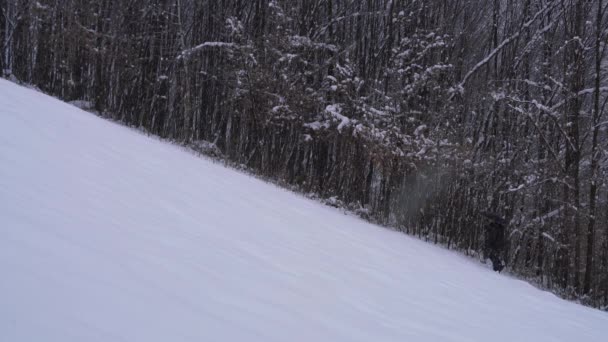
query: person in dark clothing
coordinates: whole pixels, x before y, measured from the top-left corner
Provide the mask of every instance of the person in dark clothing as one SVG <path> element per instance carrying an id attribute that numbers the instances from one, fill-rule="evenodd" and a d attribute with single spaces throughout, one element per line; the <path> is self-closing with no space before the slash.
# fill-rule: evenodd
<path id="1" fill-rule="evenodd" d="M 492 263 L 494 271 L 501 272 L 504 267 L 504 264 L 500 257 L 504 248 L 505 242 L 505 231 L 506 221 L 497 215 L 489 213 L 483 213 L 490 221 L 485 227 L 484 257 L 490 259 Z"/>

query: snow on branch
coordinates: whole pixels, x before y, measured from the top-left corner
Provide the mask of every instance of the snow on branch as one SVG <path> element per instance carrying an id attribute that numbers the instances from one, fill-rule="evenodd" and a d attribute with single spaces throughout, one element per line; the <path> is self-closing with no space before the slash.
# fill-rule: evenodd
<path id="1" fill-rule="evenodd" d="M 564 206 L 560 206 L 560 207 L 554 210 L 536 218 L 532 219 L 532 222 L 536 223 L 540 223 L 539 222 L 544 224 L 545 220 L 556 216 L 558 214 L 564 209 Z"/>
<path id="2" fill-rule="evenodd" d="M 337 104 L 327 105 L 325 111 L 331 115 L 340 122 L 338 126 L 337 125 L 337 130 L 341 132 L 343 128 L 349 126 L 350 124 L 350 119 L 347 117 L 341 114 L 342 110 L 341 105 Z"/>
<path id="3" fill-rule="evenodd" d="M 228 48 L 232 48 L 236 46 L 234 43 L 222 42 L 204 42 L 204 43 L 183 51 L 180 54 L 177 58 L 178 59 L 187 58 L 194 53 L 198 51 L 206 48 L 217 47 L 221 48 L 224 47 Z"/>
<path id="4" fill-rule="evenodd" d="M 556 239 L 552 236 L 549 234 L 545 232 L 544 233 L 543 231 L 542 236 L 545 238 L 549 240 L 554 243 L 556 242 Z"/>

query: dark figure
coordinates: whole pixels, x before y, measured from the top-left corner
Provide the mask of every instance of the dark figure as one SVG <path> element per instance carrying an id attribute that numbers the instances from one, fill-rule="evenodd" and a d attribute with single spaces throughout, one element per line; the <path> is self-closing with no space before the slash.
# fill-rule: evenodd
<path id="1" fill-rule="evenodd" d="M 485 233 L 484 256 L 485 258 L 489 258 L 492 262 L 494 271 L 500 272 L 504 267 L 504 265 L 500 258 L 505 244 L 505 231 L 506 221 L 497 215 L 488 213 L 483 213 L 490 221 L 485 227 Z"/>

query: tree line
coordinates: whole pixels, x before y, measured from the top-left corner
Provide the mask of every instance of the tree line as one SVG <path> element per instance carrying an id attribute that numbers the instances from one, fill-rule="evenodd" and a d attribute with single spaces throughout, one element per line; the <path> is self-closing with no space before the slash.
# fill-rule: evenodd
<path id="1" fill-rule="evenodd" d="M 608 101 L 606 0 L 109 0 L 0 0 L 0 64 L 3 76 L 27 83 L 70 102 L 88 103 L 98 114 L 196 148 L 212 147 L 225 158 L 265 176 L 339 203 L 370 219 L 475 256 L 483 247 L 484 210 L 508 219 L 508 244 L 505 257 L 510 271 L 560 295 L 597 307 L 608 308 L 608 170 L 606 105 Z"/>

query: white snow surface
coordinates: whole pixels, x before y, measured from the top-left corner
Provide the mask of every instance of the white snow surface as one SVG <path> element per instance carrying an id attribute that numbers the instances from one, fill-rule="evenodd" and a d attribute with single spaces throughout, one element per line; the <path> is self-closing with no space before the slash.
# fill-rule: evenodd
<path id="1" fill-rule="evenodd" d="M 608 317 L 606 313 L 562 300 L 522 281 L 494 273 L 484 265 L 460 255 L 372 224 L 194 155 L 182 149 L 105 120 L 40 93 L 0 80 L 0 341 L 424 341 L 608 341 Z"/>

